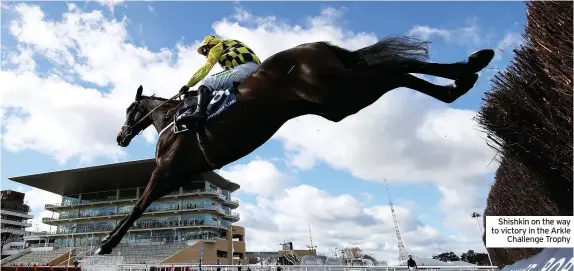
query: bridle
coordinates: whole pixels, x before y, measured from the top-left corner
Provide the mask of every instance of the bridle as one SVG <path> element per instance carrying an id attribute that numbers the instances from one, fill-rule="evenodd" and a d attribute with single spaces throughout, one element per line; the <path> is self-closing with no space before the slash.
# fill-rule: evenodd
<path id="1" fill-rule="evenodd" d="M 156 110 L 168 102 L 182 95 L 184 93 L 179 93 L 164 101 L 157 106 L 133 124 L 129 125 L 123 125 L 122 128 L 126 127 L 125 128 L 124 136 L 127 137 L 131 135 L 134 128 L 138 125 Z M 204 144 L 199 132 L 196 132 L 196 136 L 198 145 L 207 163 L 211 166 L 212 170 L 215 169 L 219 169 L 220 167 L 213 163 L 207 154 Z M 138 100 L 133 103 L 134 107 L 137 106 L 136 110 L 140 111 L 142 107 Z M 144 129 L 143 129 L 138 132 L 138 135 L 142 133 Z"/>
<path id="2" fill-rule="evenodd" d="M 161 107 L 168 102 L 182 95 L 184 93 L 179 93 L 164 101 L 157 106 L 153 109 L 151 110 L 145 115 L 133 124 L 129 125 L 124 124 L 122 127 L 125 131 L 123 135 L 127 137 L 131 135 L 134 128 L 138 125 L 144 120 L 148 117 L 156 110 Z M 133 106 L 137 106 L 136 110 L 141 112 L 141 105 L 138 101 L 134 101 Z M 140 134 L 145 129 L 141 129 L 136 136 Z"/>
<path id="3" fill-rule="evenodd" d="M 125 125 L 127 124 L 122 125 L 122 126 L 124 132 L 124 136 L 127 137 L 128 137 L 133 134 L 132 133 L 133 129 L 142 121 L 144 120 L 146 116 L 145 116 L 140 119 L 141 120 L 136 121 L 133 125 Z M 141 104 L 137 101 L 136 101 L 132 104 L 134 108 L 130 110 L 136 110 L 136 112 L 141 112 Z M 143 129 L 141 129 L 136 136 L 142 133 L 143 131 Z"/>

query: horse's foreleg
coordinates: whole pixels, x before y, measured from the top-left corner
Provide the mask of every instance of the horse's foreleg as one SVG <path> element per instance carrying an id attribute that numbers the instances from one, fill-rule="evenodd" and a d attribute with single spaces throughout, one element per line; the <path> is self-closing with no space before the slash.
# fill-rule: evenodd
<path id="1" fill-rule="evenodd" d="M 109 233 L 103 238 L 102 239 L 100 242 L 100 244 L 106 243 L 110 238 L 113 234 L 115 234 L 119 228 L 120 227 L 116 227 Z M 121 224 L 125 223 L 126 219 L 130 216 L 128 215 L 127 215 L 119 221 L 117 225 L 121 225 Z"/>
<path id="2" fill-rule="evenodd" d="M 142 196 L 136 203 L 130 214 L 125 217 L 107 237 L 102 240 L 100 247 L 95 253 L 102 255 L 111 253 L 112 249 L 119 243 L 125 234 L 133 224 L 143 213 L 149 206 L 154 201 L 167 194 L 180 185 L 178 181 L 173 179 L 169 171 L 158 167 L 156 167 L 145 190 L 142 195 Z"/>
<path id="3" fill-rule="evenodd" d="M 456 80 L 469 74 L 477 73 L 478 72 L 486 67 L 494 57 L 494 50 L 481 50 L 472 54 L 466 62 L 450 63 L 435 63 L 412 60 L 406 60 L 400 65 L 404 67 L 403 72 L 424 74 L 441 77 L 449 79 Z"/>
<path id="4" fill-rule="evenodd" d="M 119 228 L 120 227 L 115 227 L 114 229 L 103 238 L 102 239 L 100 242 L 100 244 L 102 244 L 108 241 L 110 237 L 114 234 L 116 233 Z M 121 225 L 125 223 L 126 219 L 128 219 L 129 215 L 129 214 L 125 216 L 117 223 L 117 225 Z M 145 213 L 145 210 L 144 211 Z"/>
<path id="5" fill-rule="evenodd" d="M 478 78 L 478 75 L 474 74 L 469 74 L 462 77 L 457 80 L 452 84 L 445 86 L 436 85 L 414 76 L 409 74 L 403 74 L 401 79 L 401 85 L 408 88 L 418 91 L 446 103 L 452 103 L 461 96 L 467 93 L 474 85 Z"/>

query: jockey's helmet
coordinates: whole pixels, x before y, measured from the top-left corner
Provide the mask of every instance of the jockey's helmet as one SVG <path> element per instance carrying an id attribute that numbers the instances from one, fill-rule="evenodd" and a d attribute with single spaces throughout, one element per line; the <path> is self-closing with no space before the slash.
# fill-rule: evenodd
<path id="1" fill-rule="evenodd" d="M 206 56 L 211 48 L 212 47 L 223 41 L 218 37 L 214 35 L 209 35 L 207 36 L 206 36 L 197 50 L 198 53 L 203 55 Z"/>

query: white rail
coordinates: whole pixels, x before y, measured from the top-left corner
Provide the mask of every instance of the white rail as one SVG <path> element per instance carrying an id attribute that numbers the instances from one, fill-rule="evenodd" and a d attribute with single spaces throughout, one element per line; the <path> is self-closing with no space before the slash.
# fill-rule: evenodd
<path id="1" fill-rule="evenodd" d="M 247 271 L 248 267 L 252 271 L 402 271 L 409 270 L 404 266 L 339 266 L 325 265 L 321 266 L 317 265 L 283 265 L 271 266 L 249 265 L 240 266 L 235 265 L 204 265 L 200 268 L 197 264 L 185 264 L 153 265 L 122 264 L 114 266 L 106 265 L 102 265 L 82 266 L 82 270 L 105 270 L 128 271 L 149 271 L 153 266 L 153 270 L 162 271 L 176 270 L 187 271 L 238 271 L 239 266 L 243 271 Z M 418 270 L 431 271 L 443 270 L 452 271 L 497 271 L 500 269 L 495 266 L 419 266 Z"/>

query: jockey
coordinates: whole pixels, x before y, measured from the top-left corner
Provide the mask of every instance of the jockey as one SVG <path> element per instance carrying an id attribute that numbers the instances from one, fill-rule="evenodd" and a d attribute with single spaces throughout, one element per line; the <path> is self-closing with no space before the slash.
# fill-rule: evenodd
<path id="1" fill-rule="evenodd" d="M 203 41 L 196 51 L 207 58 L 206 62 L 191 78 L 186 85 L 181 88 L 180 93 L 185 93 L 205 77 L 204 83 L 197 90 L 198 99 L 196 109 L 193 113 L 189 110 L 177 117 L 176 122 L 181 123 L 186 122 L 189 120 L 201 121 L 206 119 L 206 110 L 210 101 L 211 93 L 214 91 L 228 89 L 232 87 L 234 82 L 241 83 L 256 71 L 261 62 L 254 52 L 242 42 L 235 40 L 223 40 L 213 35 L 208 35 Z M 205 78 L 209 72 L 213 67 L 217 62 L 225 71 Z"/>

